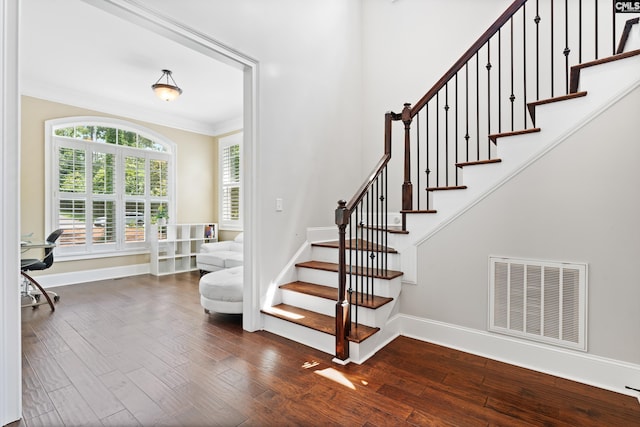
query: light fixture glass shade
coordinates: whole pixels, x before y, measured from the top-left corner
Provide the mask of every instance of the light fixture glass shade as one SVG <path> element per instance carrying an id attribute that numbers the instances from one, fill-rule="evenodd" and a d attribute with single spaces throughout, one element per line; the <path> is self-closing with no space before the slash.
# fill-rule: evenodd
<path id="1" fill-rule="evenodd" d="M 173 78 L 171 70 L 162 70 L 163 73 L 156 83 L 152 85 L 152 89 L 159 98 L 166 101 L 172 101 L 182 94 L 182 89 L 178 87 Z M 165 77 L 165 82 L 161 84 L 161 80 Z M 172 84 L 168 81 L 171 79 Z"/>

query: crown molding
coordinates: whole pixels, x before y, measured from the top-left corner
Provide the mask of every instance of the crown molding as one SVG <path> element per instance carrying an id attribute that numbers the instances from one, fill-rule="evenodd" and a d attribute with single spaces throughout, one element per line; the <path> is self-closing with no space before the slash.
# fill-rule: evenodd
<path id="1" fill-rule="evenodd" d="M 126 104 L 116 101 L 90 96 L 83 92 L 42 85 L 25 77 L 21 81 L 21 95 L 28 96 L 95 111 L 116 116 L 160 125 L 191 132 L 212 136 L 216 136 L 236 130 L 241 129 L 243 120 L 241 116 L 236 118 L 218 122 L 210 123 L 178 116 L 174 114 L 160 112 L 142 108 L 133 104 Z"/>

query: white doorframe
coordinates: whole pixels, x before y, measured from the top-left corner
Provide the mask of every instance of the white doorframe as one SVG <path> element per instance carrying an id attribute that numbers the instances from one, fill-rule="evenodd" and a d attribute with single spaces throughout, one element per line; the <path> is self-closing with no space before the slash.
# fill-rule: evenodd
<path id="1" fill-rule="evenodd" d="M 19 166 L 20 158 L 19 148 L 20 130 L 19 67 L 18 31 L 19 19 L 19 0 L 0 0 L 0 95 L 2 99 L 0 106 L 0 229 L 2 237 L 0 241 L 0 276 L 2 281 L 0 290 L 0 426 L 21 418 L 21 341 L 20 320 L 19 265 L 20 255 L 19 250 L 20 234 Z"/>
<path id="2" fill-rule="evenodd" d="M 260 305 L 260 293 L 258 276 L 259 268 L 259 257 L 256 250 L 259 246 L 259 237 L 256 232 L 258 219 L 254 209 L 257 205 L 256 196 L 260 193 L 257 180 L 258 172 L 257 113 L 258 99 L 258 61 L 172 19 L 144 6 L 133 0 L 82 0 L 88 3 L 145 28 L 210 57 L 242 70 L 244 75 L 243 84 L 243 131 L 244 135 L 243 146 L 244 153 L 243 160 L 244 174 L 243 189 L 244 193 L 243 202 L 246 211 L 244 226 L 245 239 L 244 250 L 244 296 L 243 329 L 250 331 L 261 329 Z"/>
<path id="3" fill-rule="evenodd" d="M 0 243 L 0 306 L 2 310 L 0 317 L 0 409 L 0 422 L 4 425 L 21 418 L 21 347 L 19 290 L 17 285 L 19 276 L 20 185 L 19 181 L 20 139 L 19 47 L 19 0 L 0 0 L 0 93 L 2 100 L 0 107 L 0 137 L 2 176 L 0 183 L 0 228 L 3 237 Z M 244 226 L 246 236 L 245 251 L 243 329 L 250 331 L 261 329 L 259 305 L 258 255 L 257 215 L 254 214 L 259 186 L 256 180 L 258 174 L 257 149 L 258 61 L 232 49 L 196 31 L 129 0 L 83 0 L 86 2 L 171 39 L 187 47 L 242 70 L 244 74 L 244 111 L 243 126 L 245 154 L 244 161 L 245 182 L 243 202 L 247 213 Z"/>

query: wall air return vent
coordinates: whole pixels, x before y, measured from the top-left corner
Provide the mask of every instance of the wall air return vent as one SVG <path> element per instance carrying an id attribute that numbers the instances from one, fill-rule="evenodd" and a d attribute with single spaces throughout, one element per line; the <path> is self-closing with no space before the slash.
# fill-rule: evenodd
<path id="1" fill-rule="evenodd" d="M 586 335 L 587 265 L 561 262 L 548 262 L 496 257 L 490 257 L 489 298 L 489 331 L 505 334 L 583 351 L 587 350 Z"/>

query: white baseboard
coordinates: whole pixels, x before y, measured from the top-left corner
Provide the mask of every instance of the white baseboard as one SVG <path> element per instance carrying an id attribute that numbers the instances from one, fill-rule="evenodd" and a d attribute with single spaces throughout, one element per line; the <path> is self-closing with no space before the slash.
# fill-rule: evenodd
<path id="1" fill-rule="evenodd" d="M 548 345 L 524 341 L 501 335 L 406 315 L 400 315 L 401 335 L 436 344 L 484 357 L 556 376 L 635 397 L 639 394 L 632 390 L 624 389 L 626 385 L 637 388 L 640 384 L 640 365 L 618 361 L 581 352 L 553 347 Z"/>
<path id="2" fill-rule="evenodd" d="M 34 278 L 45 288 L 64 286 L 83 283 L 139 275 L 150 273 L 150 267 L 147 262 L 146 264 L 140 264 L 107 268 L 61 273 L 42 275 L 34 275 Z"/>

